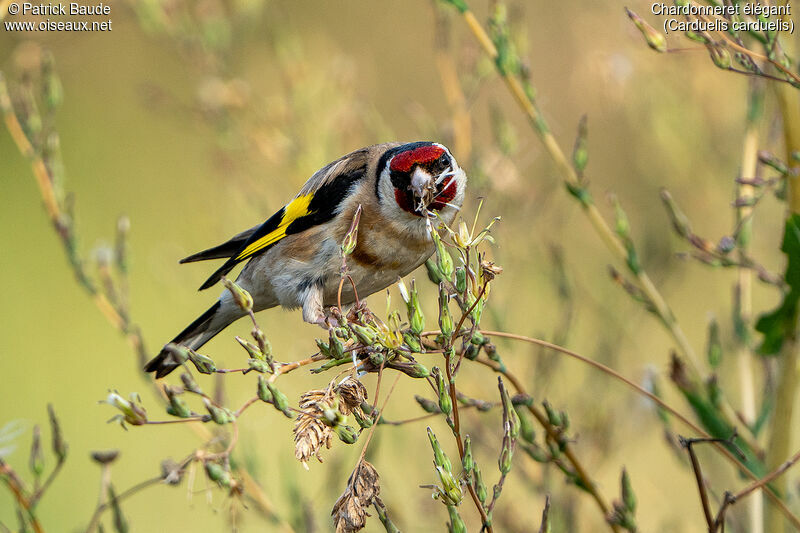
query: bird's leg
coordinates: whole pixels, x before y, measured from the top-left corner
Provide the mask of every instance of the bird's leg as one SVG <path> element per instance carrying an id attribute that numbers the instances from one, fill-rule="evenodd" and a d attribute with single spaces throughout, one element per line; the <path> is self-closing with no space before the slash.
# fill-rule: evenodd
<path id="1" fill-rule="evenodd" d="M 322 324 L 325 319 L 325 315 L 322 303 L 322 288 L 317 285 L 313 285 L 306 289 L 302 302 L 302 315 L 305 322 L 313 324 Z"/>
<path id="2" fill-rule="evenodd" d="M 306 290 L 303 301 L 302 308 L 302 314 L 305 322 L 318 325 L 326 330 L 340 325 L 337 319 L 326 312 L 322 304 L 323 298 L 322 287 L 315 285 Z"/>

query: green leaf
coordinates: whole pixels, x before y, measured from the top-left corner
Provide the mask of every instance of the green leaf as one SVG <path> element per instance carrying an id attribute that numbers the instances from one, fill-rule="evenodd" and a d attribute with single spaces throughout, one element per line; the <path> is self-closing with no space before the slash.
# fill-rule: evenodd
<path id="1" fill-rule="evenodd" d="M 784 294 L 782 302 L 775 310 L 761 315 L 756 324 L 755 330 L 765 335 L 758 351 L 765 355 L 772 355 L 779 352 L 785 339 L 794 331 L 800 297 L 800 215 L 792 214 L 787 220 L 781 250 L 787 257 L 787 265 L 784 279 L 789 287 L 789 292 Z"/>

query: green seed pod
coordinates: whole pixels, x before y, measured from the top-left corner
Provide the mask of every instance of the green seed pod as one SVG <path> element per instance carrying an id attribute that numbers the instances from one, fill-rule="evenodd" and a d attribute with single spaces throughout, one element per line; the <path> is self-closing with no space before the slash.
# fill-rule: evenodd
<path id="1" fill-rule="evenodd" d="M 465 524 L 463 520 L 454 505 L 448 505 L 448 510 L 450 519 L 449 528 L 449 533 L 467 533 L 467 529 Z"/>
<path id="2" fill-rule="evenodd" d="M 338 360 L 345 357 L 344 345 L 339 337 L 332 328 L 329 333 L 329 339 L 330 353 L 333 358 Z"/>
<path id="3" fill-rule="evenodd" d="M 440 284 L 444 279 L 443 275 L 436 264 L 432 259 L 428 259 L 425 263 L 426 270 L 430 281 L 436 285 Z"/>
<path id="4" fill-rule="evenodd" d="M 235 417 L 229 409 L 223 407 L 219 407 L 210 402 L 208 399 L 204 398 L 204 403 L 213 421 L 220 425 L 228 424 L 234 421 Z"/>
<path id="5" fill-rule="evenodd" d="M 466 290 L 467 284 L 467 280 L 466 271 L 465 267 L 462 266 L 455 269 L 455 288 L 458 293 L 462 293 Z"/>
<path id="6" fill-rule="evenodd" d="M 346 425 L 339 425 L 334 428 L 334 430 L 338 437 L 341 441 L 347 444 L 353 444 L 357 441 L 358 437 L 358 433 L 351 427 Z"/>
<path id="7" fill-rule="evenodd" d="M 47 111 L 51 112 L 61 105 L 63 99 L 63 87 L 59 78 L 55 70 L 53 55 L 49 52 L 45 52 L 42 57 L 42 96 Z"/>
<path id="8" fill-rule="evenodd" d="M 515 440 L 519 437 L 520 425 L 519 419 L 511 401 L 505 388 L 502 378 L 498 376 L 498 385 L 501 397 L 503 412 L 503 420 L 505 432 L 510 440 Z"/>
<path id="9" fill-rule="evenodd" d="M 454 270 L 453 260 L 446 248 L 439 235 L 435 230 L 432 234 L 432 238 L 436 248 L 436 254 L 437 258 L 436 265 L 440 273 L 444 280 L 451 281 Z"/>
<path id="10" fill-rule="evenodd" d="M 472 361 L 476 360 L 479 355 L 480 351 L 479 347 L 472 344 L 468 344 L 464 352 L 464 357 Z"/>
<path id="11" fill-rule="evenodd" d="M 714 370 L 718 367 L 721 361 L 722 353 L 722 347 L 720 337 L 719 326 L 715 318 L 712 317 L 709 323 L 708 328 L 707 357 L 710 365 Z"/>
<path id="12" fill-rule="evenodd" d="M 191 375 L 187 373 L 182 373 L 180 377 L 183 384 L 185 390 L 198 394 L 202 394 L 202 390 Z"/>
<path id="13" fill-rule="evenodd" d="M 289 408 L 289 403 L 288 398 L 285 394 L 278 390 L 276 386 L 273 383 L 267 382 L 267 386 L 269 391 L 272 395 L 273 400 L 273 404 L 275 408 L 283 413 L 287 418 L 292 418 L 293 416 Z"/>
<path id="14" fill-rule="evenodd" d="M 356 324 L 351 324 L 351 328 L 353 332 L 356 336 L 359 341 L 365 346 L 370 346 L 374 344 L 376 340 L 377 336 L 376 331 L 369 327 L 363 326 Z"/>
<path id="15" fill-rule="evenodd" d="M 64 461 L 67 455 L 68 449 L 68 445 L 63 439 L 60 423 L 51 404 L 47 405 L 49 419 L 51 427 L 51 439 L 53 452 L 59 461 Z"/>
<path id="16" fill-rule="evenodd" d="M 622 500 L 627 510 L 632 514 L 634 513 L 636 509 L 637 501 L 627 470 L 623 468 L 621 478 L 621 492 Z"/>
<path id="17" fill-rule="evenodd" d="M 445 469 L 441 466 L 435 466 L 442 486 L 442 496 L 445 502 L 451 505 L 458 505 L 461 501 L 463 494 L 460 484 L 454 477 L 451 471 Z"/>
<path id="18" fill-rule="evenodd" d="M 530 445 L 523 445 L 523 450 L 534 460 L 540 463 L 544 464 L 550 462 L 551 458 L 542 448 L 535 444 Z"/>
<path id="19" fill-rule="evenodd" d="M 267 379 L 263 376 L 259 375 L 258 378 L 257 394 L 260 400 L 267 403 L 272 403 L 273 399 L 272 394 L 269 389 Z"/>
<path id="20" fill-rule="evenodd" d="M 452 335 L 455 327 L 452 315 L 449 309 L 449 296 L 446 289 L 443 284 L 440 284 L 439 289 L 439 324 L 442 335 L 449 339 Z"/>
<path id="21" fill-rule="evenodd" d="M 44 457 L 42 452 L 40 427 L 38 425 L 34 425 L 33 430 L 33 435 L 29 458 L 29 467 L 35 478 L 39 478 L 44 470 Z"/>
<path id="22" fill-rule="evenodd" d="M 248 365 L 251 370 L 261 373 L 271 373 L 271 369 L 268 364 L 264 361 L 259 359 L 252 359 L 252 358 L 248 360 Z"/>
<path id="23" fill-rule="evenodd" d="M 411 285 L 410 299 L 408 305 L 408 312 L 411 331 L 417 335 L 424 331 L 425 323 L 424 315 L 422 312 L 419 300 L 419 297 L 415 281 L 412 278 Z"/>
<path id="24" fill-rule="evenodd" d="M 545 401 L 542 404 L 545 410 L 548 417 L 549 422 L 554 426 L 560 427 L 563 423 L 559 413 L 555 411 L 549 403 Z"/>
<path id="25" fill-rule="evenodd" d="M 706 46 L 709 50 L 709 54 L 714 64 L 720 69 L 727 70 L 731 68 L 731 59 L 730 52 L 722 46 L 714 44 L 710 44 Z"/>
<path id="26" fill-rule="evenodd" d="M 252 337 L 258 342 L 259 350 L 263 353 L 265 360 L 270 361 L 272 360 L 272 349 L 271 344 L 262 330 L 256 326 L 251 332 Z"/>
<path id="27" fill-rule="evenodd" d="M 355 409 L 352 413 L 360 427 L 364 429 L 370 428 L 373 424 L 372 419 L 367 416 L 363 416 L 363 413 L 359 409 Z"/>
<path id="28" fill-rule="evenodd" d="M 464 442 L 464 457 L 462 461 L 462 466 L 467 475 L 470 475 L 473 470 L 475 465 L 471 447 L 471 439 L 469 435 L 466 435 Z"/>
<path id="29" fill-rule="evenodd" d="M 362 210 L 360 203 L 353 217 L 350 227 L 341 244 L 341 252 L 343 256 L 346 256 L 352 254 L 357 244 L 358 228 Z"/>
<path id="30" fill-rule="evenodd" d="M 430 371 L 424 366 L 416 361 L 412 362 L 399 362 L 392 360 L 387 363 L 386 367 L 400 371 L 413 378 L 426 378 L 430 375 Z"/>
<path id="31" fill-rule="evenodd" d="M 535 431 L 532 424 L 530 420 L 527 416 L 523 411 L 521 407 L 515 407 L 515 409 L 519 422 L 520 429 L 519 433 L 523 440 L 530 443 L 533 443 L 535 439 Z"/>
<path id="32" fill-rule="evenodd" d="M 670 218 L 673 227 L 677 234 L 684 238 L 689 238 L 692 233 L 691 225 L 688 218 L 685 214 L 679 207 L 671 195 L 667 190 L 662 189 L 660 196 Z"/>
<path id="33" fill-rule="evenodd" d="M 179 365 L 190 359 L 190 350 L 183 346 L 172 343 L 168 343 L 164 348 L 170 355 L 172 361 Z"/>
<path id="34" fill-rule="evenodd" d="M 209 479 L 224 488 L 230 488 L 232 479 L 229 471 L 228 471 L 218 464 L 213 462 L 206 462 L 204 466 L 207 475 Z"/>
<path id="35" fill-rule="evenodd" d="M 320 339 L 315 339 L 316 343 L 321 354 L 328 358 L 332 357 L 330 348 L 329 344 Z"/>
<path id="36" fill-rule="evenodd" d="M 438 402 L 441 412 L 447 415 L 451 414 L 453 406 L 452 405 L 452 401 L 449 392 L 449 386 L 441 372 L 436 366 L 434 370 L 437 381 L 437 385 L 439 400 Z"/>
<path id="37" fill-rule="evenodd" d="M 193 351 L 194 350 L 188 350 L 189 355 L 189 359 L 194 365 L 199 372 L 205 374 L 211 374 L 215 372 L 217 368 L 213 360 L 206 356 Z"/>
<path id="38" fill-rule="evenodd" d="M 258 360 L 265 361 L 266 359 L 264 355 L 259 348 L 255 345 L 238 336 L 234 337 L 238 343 L 247 351 L 250 358 Z"/>
<path id="39" fill-rule="evenodd" d="M 473 469 L 474 487 L 479 500 L 483 504 L 485 504 L 487 496 L 487 490 L 486 486 L 483 481 L 481 470 L 476 462 Z"/>
<path id="40" fill-rule="evenodd" d="M 507 474 L 510 472 L 512 464 L 511 463 L 513 455 L 513 448 L 511 440 L 507 436 L 503 439 L 501 451 L 498 462 L 499 469 L 502 474 Z"/>
<path id="41" fill-rule="evenodd" d="M 442 412 L 438 405 L 438 403 L 431 400 L 415 394 L 415 400 L 425 412 L 432 414 L 438 414 Z"/>
<path id="42" fill-rule="evenodd" d="M 252 311 L 253 305 L 253 299 L 249 292 L 242 288 L 233 281 L 223 277 L 222 280 L 223 285 L 226 287 L 232 296 L 234 301 L 240 309 L 246 312 Z"/>
<path id="43" fill-rule="evenodd" d="M 118 415 L 123 421 L 133 425 L 143 425 L 147 423 L 148 419 L 144 408 L 136 403 L 137 395 L 134 393 L 130 395 L 130 400 L 126 400 L 113 390 L 104 402 L 118 409 L 122 414 Z"/>
<path id="44" fill-rule="evenodd" d="M 663 53 L 667 51 L 666 39 L 664 35 L 656 30 L 635 13 L 629 9 L 625 8 L 628 15 L 642 34 L 650 48 L 660 53 Z"/>
<path id="45" fill-rule="evenodd" d="M 317 368 L 312 369 L 309 371 L 313 374 L 321 373 L 341 365 L 347 364 L 351 361 L 347 359 L 343 358 L 338 360 L 331 360 Z"/>
<path id="46" fill-rule="evenodd" d="M 404 341 L 408 348 L 414 352 L 419 353 L 423 353 L 423 348 L 418 338 L 412 333 L 407 331 L 403 333 L 403 337 Z"/>
<path id="47" fill-rule="evenodd" d="M 427 427 L 427 432 L 434 454 L 434 461 L 435 465 L 440 467 L 449 472 L 453 469 L 450 460 L 443 451 L 435 435 L 432 431 L 430 427 Z"/>
<path id="48" fill-rule="evenodd" d="M 191 410 L 188 405 L 179 395 L 178 391 L 168 386 L 163 388 L 169 400 L 169 405 L 167 408 L 167 414 L 181 418 L 188 418 L 192 415 Z"/>

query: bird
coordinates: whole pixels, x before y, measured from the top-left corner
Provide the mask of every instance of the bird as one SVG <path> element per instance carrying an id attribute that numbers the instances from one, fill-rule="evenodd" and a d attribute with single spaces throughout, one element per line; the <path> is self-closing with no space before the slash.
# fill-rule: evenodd
<path id="1" fill-rule="evenodd" d="M 337 305 L 342 262 L 340 245 L 350 228 L 357 210 L 361 209 L 356 245 L 347 259 L 348 273 L 356 286 L 345 283 L 341 295 L 341 305 L 349 305 L 362 298 L 386 288 L 424 263 L 435 252 L 430 226 L 438 219 L 450 225 L 463 204 L 467 177 L 447 147 L 432 141 L 376 144 L 356 150 L 328 164 L 313 174 L 292 200 L 261 224 L 237 234 L 224 243 L 186 257 L 180 263 L 227 259 L 198 289 L 204 290 L 216 284 L 238 264 L 247 261 L 235 282 L 252 295 L 254 312 L 279 306 L 290 310 L 300 308 L 305 322 L 328 327 L 325 310 Z M 225 289 L 214 304 L 181 332 L 144 366 L 145 372 L 155 372 L 156 378 L 164 377 L 180 365 L 172 356 L 171 345 L 180 345 L 196 350 L 246 313 L 236 302 L 231 292 Z"/>

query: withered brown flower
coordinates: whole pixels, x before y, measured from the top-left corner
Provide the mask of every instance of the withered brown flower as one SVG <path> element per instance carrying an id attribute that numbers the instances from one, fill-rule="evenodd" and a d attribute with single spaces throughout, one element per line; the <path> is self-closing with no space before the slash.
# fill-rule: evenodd
<path id="1" fill-rule="evenodd" d="M 370 463 L 361 459 L 348 480 L 346 489 L 333 506 L 332 513 L 337 533 L 353 533 L 361 530 L 365 526 L 367 514 L 366 509 L 379 497 L 380 489 L 378 472 Z"/>

